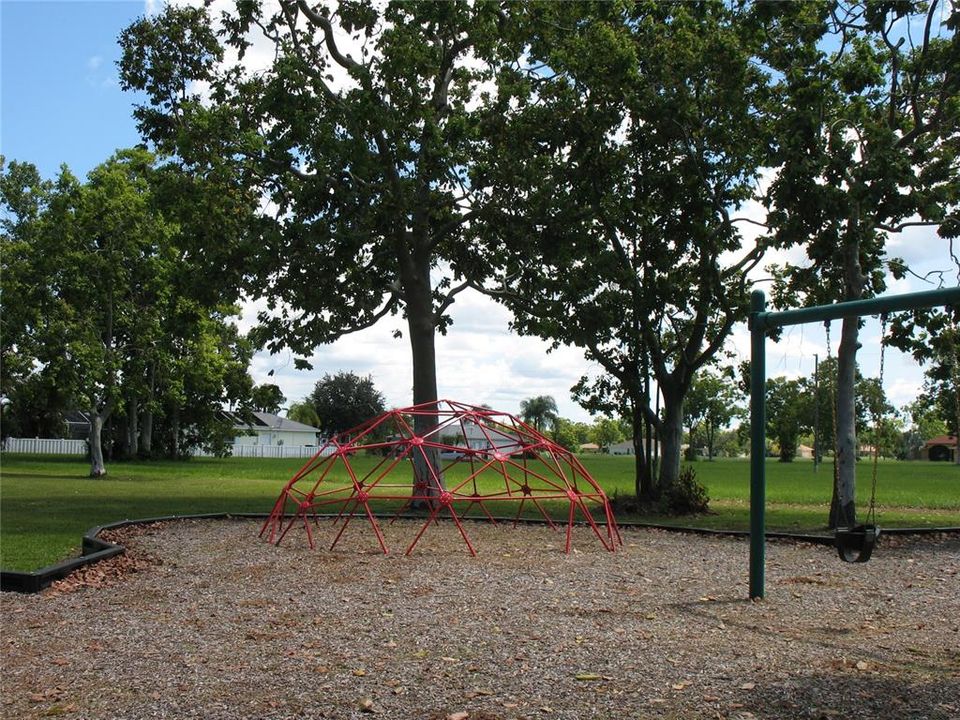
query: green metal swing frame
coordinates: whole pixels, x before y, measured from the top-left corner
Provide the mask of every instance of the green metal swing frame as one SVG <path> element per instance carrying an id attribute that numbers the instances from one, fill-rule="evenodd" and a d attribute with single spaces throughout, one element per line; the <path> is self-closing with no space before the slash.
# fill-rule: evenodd
<path id="1" fill-rule="evenodd" d="M 749 328 L 751 332 L 751 466 L 749 598 L 762 599 L 765 595 L 765 515 L 766 493 L 765 440 L 766 411 L 765 403 L 766 367 L 766 339 L 769 331 L 787 326 L 845 318 L 896 312 L 949 305 L 960 306 L 960 287 L 956 287 L 817 306 L 779 312 L 766 312 L 766 298 L 763 291 L 755 290 L 751 295 L 751 310 L 749 318 Z"/>

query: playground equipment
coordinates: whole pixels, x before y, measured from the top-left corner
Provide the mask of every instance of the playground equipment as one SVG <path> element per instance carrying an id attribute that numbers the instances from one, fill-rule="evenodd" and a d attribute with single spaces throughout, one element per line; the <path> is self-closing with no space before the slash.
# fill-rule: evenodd
<path id="1" fill-rule="evenodd" d="M 573 528 L 579 514 L 607 550 L 614 551 L 622 542 L 607 496 L 573 454 L 510 414 L 445 400 L 389 411 L 330 439 L 285 485 L 259 535 L 278 545 L 295 525 L 303 525 L 311 550 L 322 521 L 329 521 L 335 534 L 329 549 L 337 546 L 350 522 L 359 514 L 366 519 L 384 554 L 389 552 L 377 515 L 397 517 L 419 507 L 427 510 L 422 524 L 404 552 L 409 555 L 428 528 L 444 513 L 452 519 L 471 555 L 477 554 L 462 522 L 475 507 L 487 521 L 496 522 L 493 512 L 516 506 L 513 523 L 519 520 L 526 507 L 555 530 L 559 530 L 546 505 L 566 504 L 566 552 L 570 552 Z M 426 426 L 431 429 L 418 435 L 414 428 Z"/>
<path id="2" fill-rule="evenodd" d="M 835 546 L 842 561 L 852 563 L 863 563 L 869 561 L 881 531 L 876 522 L 876 497 L 879 457 L 879 443 L 873 442 L 873 453 L 871 493 L 866 522 L 847 527 L 837 527 L 834 536 Z M 888 315 L 884 312 L 881 317 L 882 326 L 881 335 L 879 383 L 883 387 L 886 346 L 885 341 Z M 836 384 L 831 384 L 831 409 L 833 417 L 833 428 L 837 427 L 837 404 L 835 388 Z M 832 357 L 830 334 L 830 320 L 824 322 L 828 357 Z M 839 483 L 839 467 L 836 460 L 833 464 L 834 484 Z M 834 434 L 834 458 L 838 456 L 836 434 Z M 873 418 L 875 430 L 879 425 L 879 417 L 875 414 Z"/>
<path id="3" fill-rule="evenodd" d="M 764 429 L 766 425 L 765 393 L 766 377 L 765 345 L 767 332 L 785 326 L 867 315 L 880 314 L 947 305 L 960 306 L 960 286 L 929 291 L 846 302 L 778 312 L 767 312 L 764 292 L 757 290 L 752 293 L 749 325 L 751 332 L 751 458 L 750 598 L 763 598 L 765 594 L 765 446 Z M 868 559 L 879 530 L 875 526 L 865 525 L 851 528 L 842 529 L 835 538 L 838 550 L 844 560 L 861 561 Z"/>

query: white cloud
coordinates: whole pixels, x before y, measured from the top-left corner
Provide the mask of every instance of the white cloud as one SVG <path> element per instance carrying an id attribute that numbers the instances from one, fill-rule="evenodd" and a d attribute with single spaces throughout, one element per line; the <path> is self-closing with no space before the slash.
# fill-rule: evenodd
<path id="1" fill-rule="evenodd" d="M 446 336 L 436 338 L 439 396 L 475 405 L 487 404 L 505 412 L 517 412 L 521 400 L 537 395 L 553 395 L 562 416 L 589 421 L 589 415 L 569 398 L 569 390 L 590 367 L 581 352 L 573 348 L 562 348 L 548 354 L 548 344 L 536 338 L 518 336 L 508 330 L 509 312 L 479 293 L 468 291 L 459 296 L 451 311 L 454 321 Z M 403 407 L 412 404 L 412 363 L 408 337 L 393 338 L 393 329 L 406 330 L 401 318 L 395 318 L 363 331 L 346 336 L 332 344 L 319 347 L 309 359 L 314 367 L 311 371 L 295 371 L 292 355 L 287 351 L 274 355 L 258 352 L 250 368 L 256 383 L 273 382 L 280 386 L 289 403 L 304 398 L 324 374 L 342 370 L 372 376 L 377 387 L 385 395 L 388 406 Z M 253 324 L 248 318 L 255 317 L 254 304 L 247 304 L 240 327 L 245 330 Z"/>

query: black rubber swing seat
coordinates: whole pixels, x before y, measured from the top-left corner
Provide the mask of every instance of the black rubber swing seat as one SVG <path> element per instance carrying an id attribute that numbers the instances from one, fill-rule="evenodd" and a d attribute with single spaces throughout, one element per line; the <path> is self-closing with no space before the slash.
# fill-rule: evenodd
<path id="1" fill-rule="evenodd" d="M 858 525 L 850 528 L 838 528 L 835 533 L 835 543 L 840 559 L 846 562 L 867 562 L 870 558 L 880 533 L 880 528 L 874 525 Z"/>

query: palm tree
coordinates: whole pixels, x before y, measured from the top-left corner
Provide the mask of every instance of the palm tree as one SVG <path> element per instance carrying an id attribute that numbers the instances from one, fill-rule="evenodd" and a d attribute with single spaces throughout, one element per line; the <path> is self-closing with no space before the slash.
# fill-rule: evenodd
<path id="1" fill-rule="evenodd" d="M 558 409 L 554 397 L 547 395 L 541 395 L 521 401 L 520 406 L 521 419 L 535 428 L 538 432 L 543 433 L 546 426 L 554 424 L 558 417 Z"/>
<path id="2" fill-rule="evenodd" d="M 304 401 L 293 403 L 287 412 L 287 418 L 291 420 L 315 427 L 320 427 L 320 420 L 315 408 L 312 404 L 305 400 Z"/>

